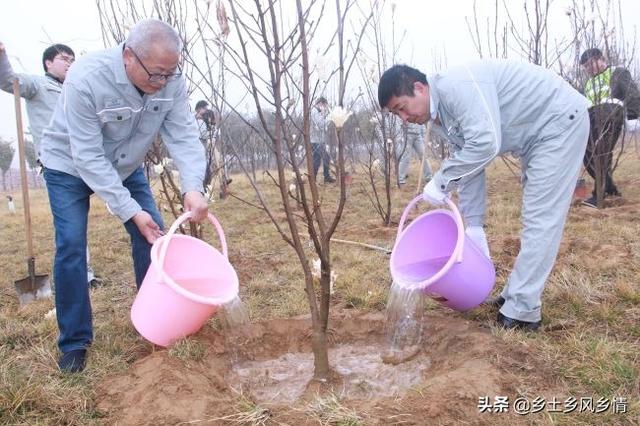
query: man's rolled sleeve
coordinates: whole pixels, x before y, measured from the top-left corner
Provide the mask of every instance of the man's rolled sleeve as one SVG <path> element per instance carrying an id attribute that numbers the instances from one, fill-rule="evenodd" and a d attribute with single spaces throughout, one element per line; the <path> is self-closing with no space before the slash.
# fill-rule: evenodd
<path id="1" fill-rule="evenodd" d="M 132 218 L 137 212 L 141 211 L 141 207 L 131 196 L 129 192 L 124 186 L 116 170 L 106 157 L 103 142 L 100 120 L 96 114 L 91 95 L 79 89 L 72 83 L 68 83 L 63 86 L 63 113 L 66 119 L 69 134 L 71 155 L 76 170 L 85 183 L 102 199 L 107 203 L 112 211 L 124 222 Z"/>

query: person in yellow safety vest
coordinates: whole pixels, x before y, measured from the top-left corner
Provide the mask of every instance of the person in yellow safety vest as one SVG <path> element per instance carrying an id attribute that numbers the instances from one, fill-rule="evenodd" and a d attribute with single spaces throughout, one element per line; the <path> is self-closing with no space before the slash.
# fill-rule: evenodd
<path id="1" fill-rule="evenodd" d="M 584 87 L 584 93 L 590 103 L 589 113 L 591 126 L 589 139 L 583 162 L 590 176 L 595 180 L 597 166 L 602 167 L 603 173 L 604 197 L 621 195 L 612 178 L 612 167 L 613 151 L 625 123 L 625 114 L 628 119 L 637 119 L 640 113 L 640 93 L 628 70 L 622 67 L 611 67 L 604 58 L 599 48 L 587 49 L 581 56 L 580 63 L 591 78 L 586 83 Z M 595 185 L 592 196 L 583 202 L 585 206 L 595 208 L 597 204 L 596 190 Z"/>

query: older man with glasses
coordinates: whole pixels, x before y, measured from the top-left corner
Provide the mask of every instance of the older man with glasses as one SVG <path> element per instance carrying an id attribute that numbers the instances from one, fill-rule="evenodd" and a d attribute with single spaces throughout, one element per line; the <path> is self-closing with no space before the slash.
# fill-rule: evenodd
<path id="1" fill-rule="evenodd" d="M 56 235 L 56 253 L 54 265 L 57 318 L 60 332 L 58 344 L 62 354 L 58 364 L 61 371 L 76 372 L 85 369 L 86 349 L 93 341 L 91 308 L 87 286 L 81 284 L 86 273 L 85 251 L 90 194 L 95 192 L 123 223 L 130 236 L 136 284 L 139 289 L 149 265 L 151 244 L 163 234 L 163 222 L 142 167 L 146 153 L 159 133 L 180 173 L 184 210 L 192 212 L 192 220 L 198 222 L 206 218 L 208 206 L 202 194 L 205 169 L 205 158 L 194 117 L 190 112 L 185 82 L 178 67 L 182 45 L 180 38 L 172 27 L 157 19 L 142 20 L 133 27 L 125 43 L 108 50 L 87 55 L 76 63 L 67 77 L 51 123 L 44 132 L 41 155 Z"/>

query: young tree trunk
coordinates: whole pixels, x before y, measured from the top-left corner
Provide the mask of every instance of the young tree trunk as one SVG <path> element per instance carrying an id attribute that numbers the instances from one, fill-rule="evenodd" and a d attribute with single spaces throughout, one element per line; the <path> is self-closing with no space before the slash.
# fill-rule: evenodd
<path id="1" fill-rule="evenodd" d="M 330 255 L 329 251 L 330 247 L 329 234 L 323 242 L 323 249 L 321 255 L 320 295 L 319 312 L 319 318 L 313 323 L 313 336 L 312 340 L 315 360 L 314 365 L 314 379 L 324 382 L 328 381 L 330 377 L 330 366 L 328 356 L 327 335 L 330 309 L 331 293 L 331 270 Z"/>
<path id="2" fill-rule="evenodd" d="M 254 149 L 253 151 L 252 149 L 250 158 L 251 160 L 251 170 L 252 176 L 254 183 L 256 180 L 256 154 Z"/>
<path id="3" fill-rule="evenodd" d="M 595 157 L 595 188 L 596 204 L 598 209 L 604 208 L 605 185 L 606 179 L 605 161 L 606 161 L 605 157 L 595 149 L 594 153 Z"/>
<path id="4" fill-rule="evenodd" d="M 312 337 L 311 341 L 313 354 L 314 354 L 314 378 L 319 381 L 326 382 L 329 378 L 330 372 L 327 343 L 327 338 L 326 329 L 322 330 L 320 321 L 316 321 L 313 325 Z"/>
<path id="5" fill-rule="evenodd" d="M 391 226 L 391 162 L 394 157 L 392 151 L 394 150 L 392 144 L 388 144 L 385 140 L 384 145 L 387 159 L 385 159 L 387 166 L 385 176 L 386 207 L 386 212 L 385 216 L 384 221 L 385 226 Z"/>
<path id="6" fill-rule="evenodd" d="M 224 150 L 223 141 L 221 137 L 217 141 L 218 145 L 215 149 L 215 153 L 216 163 L 217 175 L 219 179 L 219 187 L 220 189 L 219 196 L 221 200 L 225 199 L 227 195 L 227 178 L 226 173 L 225 160 L 223 152 Z"/>

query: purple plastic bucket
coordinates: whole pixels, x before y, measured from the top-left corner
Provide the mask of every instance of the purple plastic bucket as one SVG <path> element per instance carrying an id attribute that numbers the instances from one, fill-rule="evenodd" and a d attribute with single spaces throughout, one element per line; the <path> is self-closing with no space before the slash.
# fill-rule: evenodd
<path id="1" fill-rule="evenodd" d="M 401 217 L 395 244 L 391 254 L 390 267 L 392 278 L 398 284 L 421 289 L 426 294 L 454 310 L 463 311 L 476 307 L 488 297 L 495 283 L 495 269 L 492 262 L 465 234 L 461 216 L 455 204 L 447 198 L 449 210 L 437 209 L 422 214 L 413 221 L 403 230 L 409 211 L 423 198 L 419 195 L 408 204 Z"/>

